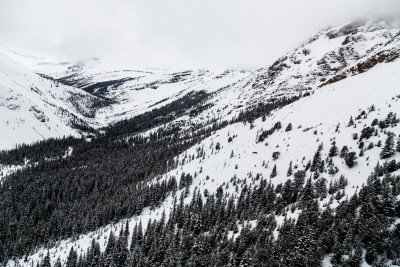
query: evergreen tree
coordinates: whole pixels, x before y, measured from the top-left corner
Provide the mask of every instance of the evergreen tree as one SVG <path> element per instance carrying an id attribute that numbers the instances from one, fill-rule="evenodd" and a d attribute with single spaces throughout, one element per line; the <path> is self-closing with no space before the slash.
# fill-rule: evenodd
<path id="1" fill-rule="evenodd" d="M 387 138 L 385 142 L 385 144 L 380 154 L 380 156 L 382 159 L 387 158 L 391 156 L 395 153 L 394 146 L 394 135 L 393 133 L 389 133 Z"/>
<path id="2" fill-rule="evenodd" d="M 340 152 L 340 157 L 343 158 L 345 157 L 349 150 L 347 146 L 343 146 Z"/>
<path id="3" fill-rule="evenodd" d="M 289 123 L 286 128 L 285 131 L 288 132 L 292 130 L 292 125 L 293 124 Z"/>
<path id="4" fill-rule="evenodd" d="M 107 245 L 105 250 L 105 254 L 108 255 L 113 253 L 115 247 L 116 241 L 115 235 L 114 235 L 113 231 L 111 231 L 108 239 Z"/>
<path id="5" fill-rule="evenodd" d="M 311 181 L 311 179 L 310 177 L 307 181 L 305 186 L 303 192 L 302 198 L 303 202 L 309 201 L 313 199 L 315 197 L 314 192 L 314 187 Z"/>
<path id="6" fill-rule="evenodd" d="M 47 254 L 41 264 L 41 267 L 51 267 L 50 260 L 49 252 L 48 250 Z"/>
<path id="7" fill-rule="evenodd" d="M 294 173 L 294 187 L 296 190 L 300 190 L 302 187 L 305 181 L 305 176 L 306 172 L 304 170 L 300 170 Z"/>
<path id="8" fill-rule="evenodd" d="M 326 179 L 324 178 L 319 178 L 315 183 L 315 187 L 316 195 L 321 198 L 321 199 L 326 197 L 327 193 L 327 188 Z"/>
<path id="9" fill-rule="evenodd" d="M 276 164 L 275 164 L 272 171 L 270 175 L 270 178 L 273 178 L 277 176 L 277 171 Z"/>
<path id="10" fill-rule="evenodd" d="M 329 157 L 334 157 L 338 155 L 338 149 L 336 145 L 334 144 L 333 144 L 329 151 Z"/>
<path id="11" fill-rule="evenodd" d="M 345 158 L 345 162 L 347 166 L 351 168 L 357 163 L 356 161 L 357 157 L 355 152 L 350 152 L 346 154 Z"/>
<path id="12" fill-rule="evenodd" d="M 57 258 L 56 262 L 55 263 L 54 267 L 62 267 L 61 261 L 60 258 Z"/>
<path id="13" fill-rule="evenodd" d="M 66 266 L 69 267 L 76 267 L 78 262 L 78 257 L 77 252 L 73 249 L 75 248 L 71 247 L 69 254 L 67 258 L 67 261 Z"/>
<path id="14" fill-rule="evenodd" d="M 292 175 L 293 171 L 292 166 L 292 161 L 290 161 L 289 166 L 287 173 L 287 175 L 288 177 Z"/>
<path id="15" fill-rule="evenodd" d="M 354 121 L 352 115 L 349 121 L 348 126 L 349 127 L 351 126 L 354 125 Z"/>
<path id="16" fill-rule="evenodd" d="M 321 160 L 321 154 L 319 150 L 314 154 L 314 155 L 312 163 L 310 170 L 310 171 L 315 172 L 318 168 L 320 166 Z"/>

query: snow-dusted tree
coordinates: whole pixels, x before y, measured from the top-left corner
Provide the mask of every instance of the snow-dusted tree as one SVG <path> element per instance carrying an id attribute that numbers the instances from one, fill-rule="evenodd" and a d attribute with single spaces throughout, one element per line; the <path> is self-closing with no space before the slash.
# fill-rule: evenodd
<path id="1" fill-rule="evenodd" d="M 314 186 L 311 181 L 311 178 L 309 178 L 303 190 L 303 194 L 302 199 L 303 203 L 305 201 L 309 201 L 313 199 L 315 197 L 314 192 Z"/>
<path id="2" fill-rule="evenodd" d="M 352 168 L 356 163 L 356 161 L 357 157 L 355 152 L 350 152 L 346 154 L 345 158 L 345 162 L 348 167 Z"/>
<path id="3" fill-rule="evenodd" d="M 293 171 L 292 166 L 292 161 L 290 161 L 289 166 L 287 173 L 287 175 L 288 177 L 292 175 Z"/>
<path id="4" fill-rule="evenodd" d="M 336 145 L 334 144 L 333 144 L 329 151 L 329 157 L 334 157 L 338 155 L 338 149 Z"/>
<path id="5" fill-rule="evenodd" d="M 77 262 L 78 256 L 76 251 L 74 250 L 73 245 L 70 250 L 69 254 L 67 258 L 67 261 L 66 266 L 69 267 L 73 267 L 77 266 Z"/>
<path id="6" fill-rule="evenodd" d="M 272 156 L 273 160 L 277 160 L 279 158 L 280 154 L 280 152 L 278 151 L 274 151 L 276 152 L 273 152 Z"/>
<path id="7" fill-rule="evenodd" d="M 58 257 L 55 263 L 54 267 L 62 267 L 61 261 L 59 257 Z"/>
<path id="8" fill-rule="evenodd" d="M 277 173 L 277 171 L 276 164 L 275 164 L 271 173 L 270 178 L 272 178 L 276 177 Z"/>
<path id="9" fill-rule="evenodd" d="M 395 153 L 394 146 L 394 134 L 392 133 L 388 133 L 388 136 L 385 142 L 385 144 L 380 154 L 380 156 L 382 159 L 387 158 L 391 156 Z"/>
<path id="10" fill-rule="evenodd" d="M 354 121 L 352 115 L 349 121 L 348 126 L 350 126 L 354 125 Z"/>
<path id="11" fill-rule="evenodd" d="M 320 178 L 322 179 L 318 179 L 315 183 L 315 189 L 317 197 L 324 198 L 326 197 L 327 193 L 327 185 L 326 181 L 328 181 L 324 178 Z"/>
<path id="12" fill-rule="evenodd" d="M 43 267 L 51 267 L 49 252 L 48 250 L 47 254 L 42 262 L 40 266 Z"/>
<path id="13" fill-rule="evenodd" d="M 221 148 L 221 146 L 219 142 L 217 142 L 216 147 L 215 146 L 216 150 L 220 150 Z"/>
<path id="14" fill-rule="evenodd" d="M 343 158 L 345 157 L 349 150 L 347 146 L 343 146 L 340 152 L 340 157 Z"/>
<path id="15" fill-rule="evenodd" d="M 317 170 L 321 162 L 321 157 L 320 150 L 318 150 L 314 155 L 310 171 L 314 172 L 315 171 Z"/>

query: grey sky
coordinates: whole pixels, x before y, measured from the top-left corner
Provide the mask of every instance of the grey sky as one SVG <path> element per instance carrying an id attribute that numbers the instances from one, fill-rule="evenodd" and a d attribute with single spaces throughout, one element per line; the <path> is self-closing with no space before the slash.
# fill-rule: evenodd
<path id="1" fill-rule="evenodd" d="M 389 10 L 400 11 L 400 0 L 214 0 L 140 0 L 20 0 L 0 0 L 0 45 L 12 49 L 28 51 L 38 55 L 47 55 L 66 60 L 75 60 L 91 56 L 95 56 L 126 65 L 149 67 L 261 67 L 269 64 L 281 55 L 295 47 L 319 30 L 331 24 L 338 24 L 367 13 L 372 14 Z"/>

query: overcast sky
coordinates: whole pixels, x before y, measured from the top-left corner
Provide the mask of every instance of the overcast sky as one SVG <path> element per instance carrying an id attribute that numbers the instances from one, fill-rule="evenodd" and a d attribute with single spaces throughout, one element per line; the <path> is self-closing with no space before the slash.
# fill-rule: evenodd
<path id="1" fill-rule="evenodd" d="M 243 67 L 254 68 L 266 66 L 283 54 L 297 46 L 321 29 L 331 24 L 339 24 L 365 14 L 373 14 L 390 10 L 400 11 L 400 0 L 218 0 L 98 0 L 0 0 L 0 46 L 21 51 L 27 51 L 36 55 L 45 55 L 64 60 L 76 60 L 93 56 L 116 62 L 138 67 Z"/>

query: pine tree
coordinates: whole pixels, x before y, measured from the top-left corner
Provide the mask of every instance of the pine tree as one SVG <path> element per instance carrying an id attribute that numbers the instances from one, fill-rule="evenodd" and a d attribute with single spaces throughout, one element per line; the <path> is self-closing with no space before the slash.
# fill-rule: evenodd
<path id="1" fill-rule="evenodd" d="M 333 144 L 329 151 L 329 157 L 334 157 L 338 155 L 338 149 L 336 145 L 334 144 Z"/>
<path id="2" fill-rule="evenodd" d="M 363 258 L 362 257 L 363 253 L 361 249 L 362 248 L 357 248 L 352 254 L 346 262 L 345 261 L 345 266 L 356 267 L 360 266 L 362 262 Z"/>
<path id="3" fill-rule="evenodd" d="M 393 133 L 389 133 L 387 139 L 386 138 L 385 144 L 380 154 L 381 159 L 387 158 L 391 156 L 395 153 L 394 146 L 394 135 Z"/>
<path id="4" fill-rule="evenodd" d="M 109 237 L 105 251 L 105 253 L 106 255 L 111 254 L 114 250 L 116 242 L 116 239 L 114 234 L 113 231 L 111 231 Z"/>
<path id="5" fill-rule="evenodd" d="M 343 158 L 345 157 L 349 150 L 347 146 L 343 146 L 340 152 L 340 157 Z"/>
<path id="6" fill-rule="evenodd" d="M 285 130 L 287 132 L 291 131 L 292 129 L 292 125 L 293 124 L 289 123 Z"/>
<path id="7" fill-rule="evenodd" d="M 76 267 L 77 265 L 78 257 L 77 252 L 73 249 L 75 248 L 71 247 L 69 254 L 67 258 L 67 261 L 66 266 L 69 267 Z"/>
<path id="8" fill-rule="evenodd" d="M 294 173 L 294 187 L 297 191 L 301 189 L 303 185 L 305 180 L 305 176 L 306 172 L 304 170 L 300 170 Z"/>
<path id="9" fill-rule="evenodd" d="M 348 126 L 348 127 L 354 125 L 354 121 L 352 115 L 349 121 Z"/>
<path id="10" fill-rule="evenodd" d="M 273 152 L 272 156 L 273 160 L 277 160 L 279 158 L 280 154 L 280 152 L 278 151 L 274 151 L 276 152 Z"/>
<path id="11" fill-rule="evenodd" d="M 316 171 L 318 168 L 320 164 L 321 160 L 321 154 L 319 150 L 314 154 L 314 155 L 312 163 L 310 170 L 312 172 Z"/>
<path id="12" fill-rule="evenodd" d="M 219 142 L 217 142 L 216 147 L 215 146 L 216 150 L 220 150 L 221 148 L 221 146 Z"/>
<path id="13" fill-rule="evenodd" d="M 289 166 L 287 173 L 287 175 L 288 177 L 292 175 L 293 171 L 292 166 L 292 161 L 290 161 Z"/>
<path id="14" fill-rule="evenodd" d="M 315 182 L 315 187 L 316 195 L 321 198 L 321 199 L 326 197 L 327 193 L 327 189 L 326 180 L 325 178 L 321 178 Z"/>
<path id="15" fill-rule="evenodd" d="M 320 163 L 319 168 L 320 169 L 318 169 L 320 173 L 323 173 L 325 170 L 325 161 L 322 160 Z"/>
<path id="16" fill-rule="evenodd" d="M 49 252 L 48 250 L 47 254 L 44 259 L 42 263 L 41 262 L 41 267 L 51 267 L 50 260 Z"/>
<path id="17" fill-rule="evenodd" d="M 58 257 L 55 263 L 54 267 L 62 267 L 61 261 L 59 257 Z"/>
<path id="18" fill-rule="evenodd" d="M 400 152 L 400 134 L 399 137 L 397 141 L 396 150 L 398 152 Z"/>
<path id="19" fill-rule="evenodd" d="M 309 201 L 313 199 L 315 197 L 314 194 L 314 187 L 311 181 L 311 179 L 310 177 L 307 181 L 303 191 L 303 195 L 302 198 L 303 202 Z"/>
<path id="20" fill-rule="evenodd" d="M 311 165 L 311 161 L 307 161 L 309 162 L 306 164 L 305 170 L 308 171 L 306 170 L 310 169 Z"/>
<path id="21" fill-rule="evenodd" d="M 273 178 L 277 176 L 277 171 L 276 164 L 275 164 L 272 171 L 270 175 L 270 178 Z"/>
<path id="22" fill-rule="evenodd" d="M 357 163 L 356 161 L 357 157 L 355 152 L 350 152 L 346 154 L 345 158 L 345 162 L 347 166 L 351 168 Z"/>

